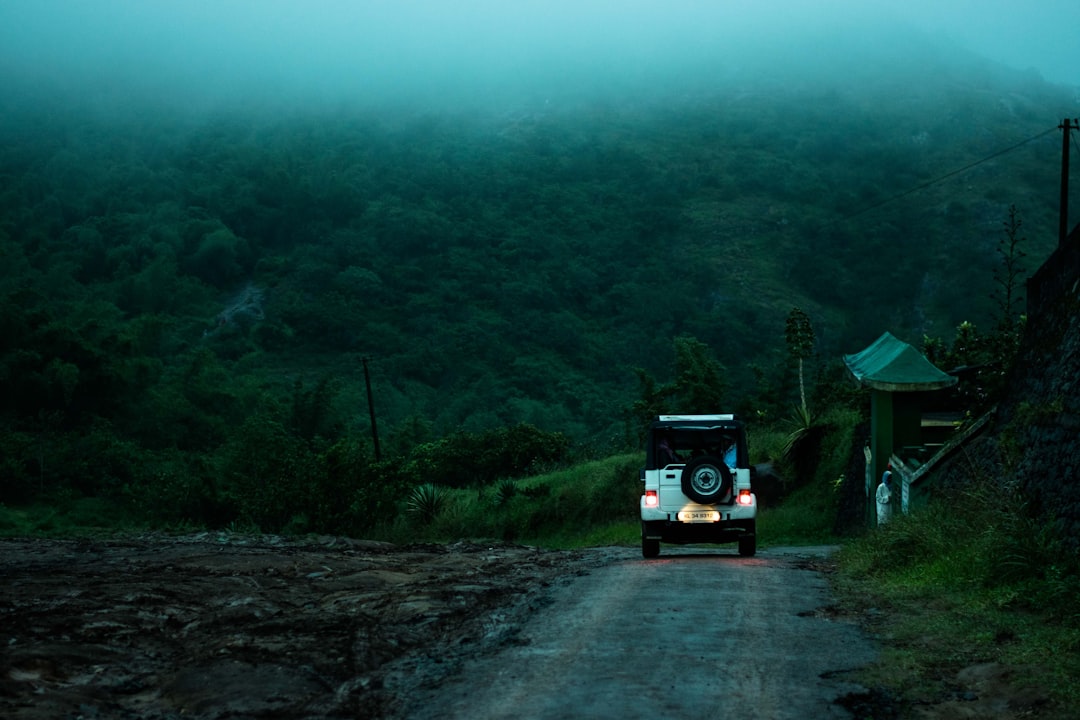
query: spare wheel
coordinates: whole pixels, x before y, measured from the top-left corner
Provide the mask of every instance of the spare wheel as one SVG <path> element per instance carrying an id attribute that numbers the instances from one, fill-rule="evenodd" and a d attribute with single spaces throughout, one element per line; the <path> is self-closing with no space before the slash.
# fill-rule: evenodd
<path id="1" fill-rule="evenodd" d="M 681 483 L 683 494 L 694 501 L 703 504 L 718 504 L 730 501 L 733 484 L 732 472 L 723 461 L 713 456 L 706 455 L 693 459 L 685 465 L 682 472 Z"/>

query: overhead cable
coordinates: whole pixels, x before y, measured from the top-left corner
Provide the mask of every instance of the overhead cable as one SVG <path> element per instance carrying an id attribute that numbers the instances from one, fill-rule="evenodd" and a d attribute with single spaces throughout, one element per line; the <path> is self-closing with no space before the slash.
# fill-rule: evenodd
<path id="1" fill-rule="evenodd" d="M 1059 129 L 1055 126 L 1034 136 L 1030 137 L 1011 146 L 995 152 L 963 167 L 894 195 L 888 197 L 853 213 L 842 217 L 825 224 L 825 227 L 860 216 L 870 211 L 897 200 L 925 189 L 1003 155 L 1013 151 L 1025 145 L 1041 138 Z"/>

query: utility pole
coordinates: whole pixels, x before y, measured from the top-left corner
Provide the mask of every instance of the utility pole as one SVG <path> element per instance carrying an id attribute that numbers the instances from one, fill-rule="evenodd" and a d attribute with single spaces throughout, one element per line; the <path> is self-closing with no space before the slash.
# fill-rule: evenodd
<path id="1" fill-rule="evenodd" d="M 1071 120 L 1066 117 L 1058 127 L 1063 130 L 1062 153 L 1061 185 L 1059 227 L 1059 246 L 1064 246 L 1068 233 L 1068 196 L 1070 132 L 1074 129 L 1080 129 L 1080 120 Z"/>
<path id="2" fill-rule="evenodd" d="M 377 462 L 381 460 L 381 454 L 376 421 L 376 417 L 373 402 L 372 392 L 368 362 L 369 358 L 365 356 L 362 359 L 364 371 L 367 396 L 374 448 L 375 458 Z"/>

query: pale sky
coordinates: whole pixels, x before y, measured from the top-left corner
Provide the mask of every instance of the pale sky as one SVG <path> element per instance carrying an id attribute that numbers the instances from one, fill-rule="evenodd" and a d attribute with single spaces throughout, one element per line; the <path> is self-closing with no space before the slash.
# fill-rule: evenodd
<path id="1" fill-rule="evenodd" d="M 525 91 L 534 86 L 672 83 L 685 74 L 734 73 L 755 62 L 755 53 L 790 53 L 792 65 L 811 65 L 819 59 L 818 50 L 873 34 L 881 44 L 917 30 L 1018 70 L 1033 68 L 1048 81 L 1080 87 L 1080 0 L 819 0 L 257 0 L 1 0 L 0 5 L 0 80 L 10 76 L 37 86 L 161 96 L 232 98 L 247 94 L 316 95 L 323 98 Z"/>

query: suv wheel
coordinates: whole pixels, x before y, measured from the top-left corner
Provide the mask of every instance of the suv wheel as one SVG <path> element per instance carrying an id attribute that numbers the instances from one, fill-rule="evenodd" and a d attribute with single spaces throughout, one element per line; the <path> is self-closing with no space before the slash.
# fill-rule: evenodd
<path id="1" fill-rule="evenodd" d="M 733 484 L 732 472 L 723 461 L 713 456 L 706 455 L 693 459 L 682 469 L 681 482 L 683 494 L 696 502 L 708 505 L 730 501 Z"/>
<path id="2" fill-rule="evenodd" d="M 650 539 L 643 537 L 642 540 L 642 554 L 644 558 L 653 558 L 658 557 L 660 549 L 660 541 L 656 539 Z"/>
<path id="3" fill-rule="evenodd" d="M 756 555 L 756 534 L 747 534 L 739 537 L 738 546 L 738 551 L 740 556 L 750 557 Z"/>

